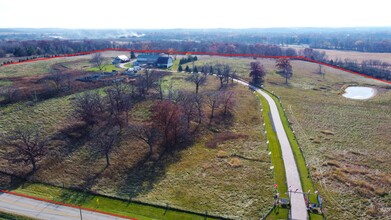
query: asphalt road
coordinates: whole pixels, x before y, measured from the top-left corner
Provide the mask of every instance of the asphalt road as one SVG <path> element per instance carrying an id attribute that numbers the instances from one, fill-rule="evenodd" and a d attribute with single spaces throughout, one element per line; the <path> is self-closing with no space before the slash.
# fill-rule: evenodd
<path id="1" fill-rule="evenodd" d="M 290 191 L 291 205 L 291 219 L 295 219 L 302 220 L 308 219 L 308 215 L 304 197 L 302 193 L 302 187 L 297 167 L 291 147 L 287 136 L 284 129 L 276 104 L 272 98 L 266 93 L 261 90 L 242 81 L 236 81 L 239 83 L 245 85 L 249 87 L 267 99 L 270 109 L 277 136 L 280 144 L 284 163 L 287 182 L 288 187 Z"/>
<path id="2" fill-rule="evenodd" d="M 82 210 L 80 215 L 80 209 L 50 203 L 27 198 L 6 193 L 0 193 L 0 210 L 8 213 L 12 213 L 29 217 L 36 219 L 53 220 L 73 220 L 71 219 L 80 220 L 82 216 L 82 220 L 101 220 L 122 219 L 126 219 L 90 211 Z"/>

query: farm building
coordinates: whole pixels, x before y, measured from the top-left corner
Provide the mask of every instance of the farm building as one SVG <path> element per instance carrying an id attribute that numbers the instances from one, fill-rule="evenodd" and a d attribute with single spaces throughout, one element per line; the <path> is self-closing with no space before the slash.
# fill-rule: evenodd
<path id="1" fill-rule="evenodd" d="M 136 61 L 135 65 L 140 65 L 144 64 L 151 65 L 162 68 L 168 68 L 172 66 L 173 65 L 173 61 L 172 57 L 168 57 L 167 55 L 163 54 L 157 54 L 147 53 L 145 54 L 139 54 L 137 58 L 137 63 Z"/>
<path id="2" fill-rule="evenodd" d="M 145 54 L 139 54 L 137 58 L 137 63 L 140 64 L 144 64 L 155 65 L 157 61 L 160 56 L 159 54 L 153 54 L 147 53 Z"/>
<path id="3" fill-rule="evenodd" d="M 172 66 L 173 64 L 173 59 L 171 57 L 165 56 L 167 57 L 160 57 L 157 59 L 156 66 L 162 68 L 168 68 Z"/>
<path id="4" fill-rule="evenodd" d="M 130 60 L 126 55 L 120 55 L 116 57 L 112 62 L 112 64 L 115 64 L 127 62 Z"/>

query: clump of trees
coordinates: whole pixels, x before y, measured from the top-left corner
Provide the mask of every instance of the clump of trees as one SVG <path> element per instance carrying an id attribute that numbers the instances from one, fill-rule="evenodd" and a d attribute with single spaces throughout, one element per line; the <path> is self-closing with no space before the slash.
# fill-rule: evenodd
<path id="1" fill-rule="evenodd" d="M 259 62 L 251 62 L 250 64 L 250 68 L 251 70 L 249 75 L 252 79 L 252 84 L 257 85 L 263 83 L 266 72 L 264 66 Z"/>
<path id="2" fill-rule="evenodd" d="M 11 54 L 16 57 L 35 56 L 54 55 L 65 54 L 69 54 L 81 52 L 86 52 L 96 50 L 100 50 L 113 47 L 113 43 L 107 40 L 80 40 L 76 41 L 72 40 L 27 40 L 25 41 L 0 41 L 0 57 L 5 57 L 6 54 Z"/>
<path id="3" fill-rule="evenodd" d="M 163 81 L 158 72 L 151 70 L 146 70 L 137 80 L 136 84 L 115 83 L 104 90 L 104 96 L 101 91 L 92 91 L 83 93 L 75 97 L 72 102 L 76 119 L 83 121 L 93 135 L 94 141 L 93 145 L 95 150 L 106 157 L 106 166 L 110 166 L 110 154 L 124 136 L 128 135 L 144 143 L 148 148 L 148 158 L 155 156 L 159 157 L 167 153 L 175 151 L 193 140 L 197 135 L 200 127 L 220 122 L 213 120 L 217 117 L 230 117 L 235 109 L 235 93 L 221 87 L 216 91 L 202 92 L 198 89 L 207 79 L 207 74 L 202 72 L 194 73 L 188 78 L 196 87 L 194 92 L 187 92 L 175 89 L 170 81 Z M 134 121 L 129 118 L 129 111 L 139 102 L 146 99 L 153 100 L 150 110 L 150 119 L 143 121 Z M 206 65 L 203 69 L 207 72 L 211 69 Z"/>
<path id="4" fill-rule="evenodd" d="M 180 65 L 196 61 L 198 60 L 198 57 L 197 56 L 193 56 L 189 55 L 189 56 L 181 58 L 179 61 L 179 65 Z"/>
<path id="5" fill-rule="evenodd" d="M 278 72 L 284 77 L 286 81 L 285 82 L 287 86 L 288 84 L 288 79 L 292 77 L 293 73 L 292 71 L 292 67 L 288 58 L 280 58 L 276 60 L 276 64 L 275 65 L 277 69 Z"/>

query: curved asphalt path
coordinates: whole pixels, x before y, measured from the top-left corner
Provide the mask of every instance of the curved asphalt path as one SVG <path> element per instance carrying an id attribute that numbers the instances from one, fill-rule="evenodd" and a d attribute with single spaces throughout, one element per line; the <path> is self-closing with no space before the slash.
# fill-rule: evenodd
<path id="1" fill-rule="evenodd" d="M 54 220 L 80 220 L 81 218 L 84 220 L 108 220 L 117 219 L 122 220 L 131 218 L 123 218 L 111 215 L 96 212 L 87 210 L 81 210 L 77 208 L 51 203 L 28 198 L 20 196 L 7 193 L 0 192 L 0 210 L 6 213 L 11 213 L 28 217 L 35 219 Z"/>
<path id="2" fill-rule="evenodd" d="M 236 80 L 240 84 L 247 86 L 255 91 L 265 97 L 269 104 L 273 122 L 275 129 L 281 148 L 284 163 L 287 182 L 288 187 L 290 192 L 291 208 L 290 219 L 304 220 L 308 219 L 308 215 L 304 197 L 302 193 L 302 187 L 297 167 L 291 147 L 280 117 L 277 106 L 273 99 L 268 94 L 257 88 L 247 83 L 242 81 Z"/>

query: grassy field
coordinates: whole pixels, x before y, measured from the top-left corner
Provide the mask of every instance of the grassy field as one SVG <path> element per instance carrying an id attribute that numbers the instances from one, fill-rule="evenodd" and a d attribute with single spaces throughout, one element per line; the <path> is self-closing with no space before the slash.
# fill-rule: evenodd
<path id="1" fill-rule="evenodd" d="M 162 208 L 133 202 L 115 199 L 103 196 L 94 195 L 73 190 L 41 184 L 26 184 L 14 191 L 22 194 L 44 198 L 59 202 L 70 204 L 92 209 L 120 215 L 143 220 L 147 220 L 160 219 L 164 220 L 185 219 L 189 220 L 208 219 L 215 219 L 213 218 L 205 218 L 204 216 L 190 213 L 182 212 L 170 209 L 170 207 Z"/>
<path id="2" fill-rule="evenodd" d="M 29 76 L 43 74 L 47 73 L 51 70 L 51 66 L 55 64 L 61 63 L 65 63 L 64 65 L 71 69 L 82 69 L 87 70 L 93 66 L 89 61 L 92 57 L 92 55 L 82 55 L 84 56 L 79 56 L 63 58 L 56 58 L 48 60 L 42 61 L 38 61 L 27 63 L 22 63 L 8 66 L 4 66 L 0 67 L 0 77 L 7 77 L 14 76 L 12 77 L 21 76 Z M 112 58 L 119 55 L 123 54 L 127 54 L 127 52 L 110 51 L 101 53 L 105 57 L 107 62 L 110 63 Z M 112 67 L 106 71 L 110 71 L 115 68 Z"/>
<path id="3" fill-rule="evenodd" d="M 110 65 L 105 65 L 102 69 L 103 72 L 112 72 L 114 70 L 119 71 L 117 70 L 122 70 L 122 68 L 118 68 L 114 65 L 112 64 L 108 64 Z M 98 72 L 100 71 L 98 67 L 90 67 L 92 68 L 88 68 L 85 70 L 89 71 Z"/>
<path id="4" fill-rule="evenodd" d="M 338 59 L 343 60 L 347 58 L 349 59 L 356 60 L 360 62 L 364 60 L 371 60 L 369 59 L 376 60 L 380 60 L 386 62 L 391 63 L 391 53 L 371 53 L 352 51 L 347 51 L 333 50 L 329 50 L 315 49 L 318 51 L 324 51 L 328 57 L 328 59 L 332 59 L 334 60 Z"/>
<path id="5" fill-rule="evenodd" d="M 385 177 L 390 175 L 390 164 L 386 162 L 390 154 L 389 144 L 391 139 L 387 132 L 390 127 L 390 113 L 389 106 L 391 98 L 391 92 L 378 82 L 332 69 L 326 68 L 326 80 L 313 73 L 316 69 L 317 65 L 297 61 L 293 62 L 294 74 L 289 86 L 284 86 L 282 78 L 276 74 L 268 74 L 266 88 L 273 91 L 280 96 L 305 155 L 307 163 L 315 180 L 315 186 L 321 193 L 326 204 L 326 212 L 329 219 L 353 218 L 362 219 L 377 216 L 387 216 L 390 212 L 380 207 L 390 206 L 387 190 L 390 186 L 390 180 Z M 378 86 L 379 92 L 375 98 L 365 101 L 355 101 L 346 99 L 339 95 L 343 86 L 352 84 Z M 324 131 L 332 131 L 330 134 Z"/>
<path id="6" fill-rule="evenodd" d="M 4 86 L 8 86 L 12 85 L 12 81 L 6 80 L 0 80 L 0 87 Z"/>
<path id="7" fill-rule="evenodd" d="M 287 87 L 282 77 L 275 73 L 274 61 L 269 59 L 258 59 L 265 67 L 268 73 L 266 79 L 265 88 L 281 97 L 282 102 L 298 139 L 299 146 L 303 149 L 305 159 L 315 183 L 314 189 L 319 191 L 324 200 L 326 215 L 328 219 L 342 219 L 346 218 L 365 219 L 374 217 L 383 218 L 390 215 L 390 210 L 383 207 L 390 207 L 391 203 L 389 191 L 391 184 L 390 174 L 391 164 L 387 162 L 391 152 L 389 146 L 391 142 L 391 136 L 387 133 L 390 129 L 391 101 L 391 94 L 390 87 L 380 82 L 334 69 L 325 67 L 326 75 L 325 79 L 315 73 L 319 65 L 300 61 L 292 61 L 293 69 L 293 76 Z M 364 85 L 377 88 L 378 94 L 373 99 L 361 101 L 349 100 L 340 95 L 347 85 Z M 231 64 L 241 77 L 248 79 L 249 65 L 252 59 L 241 58 L 237 59 L 212 57 L 203 56 L 197 63 L 201 64 L 226 63 Z M 305 189 L 307 184 L 303 184 Z"/>
<path id="8" fill-rule="evenodd" d="M 128 63 L 124 65 L 125 67 L 129 68 L 133 66 L 133 63 Z"/>
<path id="9" fill-rule="evenodd" d="M 156 163 L 137 164 L 138 158 L 142 158 L 148 151 L 147 147 L 135 140 L 127 139 L 122 140 L 120 146 L 111 153 L 112 164 L 106 170 L 104 158 L 99 155 L 91 154 L 90 144 L 85 142 L 85 138 L 76 133 L 72 133 L 72 138 L 76 138 L 80 141 L 71 143 L 61 139 L 54 139 L 51 144 L 52 159 L 41 161 L 41 167 L 30 179 L 45 182 L 59 186 L 86 188 L 102 194 L 119 197 L 126 199 L 130 197 L 135 200 L 184 209 L 239 219 L 259 218 L 269 210 L 273 203 L 273 180 L 269 169 L 271 163 L 263 134 L 262 120 L 259 111 L 259 101 L 249 90 L 243 87 L 234 85 L 229 88 L 237 92 L 237 101 L 233 119 L 222 126 L 213 127 L 202 132 L 202 136 L 192 145 L 172 156 L 166 156 Z M 48 135 L 58 135 L 72 123 L 70 102 L 72 95 L 42 101 L 36 104 L 18 103 L 1 108 L 1 123 L 0 132 L 5 133 L 14 126 L 18 124 L 41 124 Z M 172 79 L 174 90 L 183 89 L 194 91 L 194 86 L 187 79 L 188 75 L 180 72 L 165 78 L 167 84 Z M 150 114 L 149 109 L 151 102 L 147 101 L 136 105 L 131 113 L 131 120 L 144 120 L 149 118 Z M 230 132 L 246 135 L 246 139 L 242 138 L 219 142 L 216 148 L 209 148 L 204 145 L 214 139 L 218 134 Z M 0 168 L 22 173 L 28 170 L 28 166 L 10 166 L 6 161 L 0 160 Z M 200 91 L 214 90 L 219 87 L 219 82 L 211 76 L 206 84 L 200 87 Z M 17 69 L 16 75 L 27 75 L 25 68 Z M 81 67 L 86 64 L 86 60 L 74 62 Z M 68 62 L 61 64 L 71 68 L 74 64 Z M 233 161 L 240 164 L 239 168 L 230 165 Z M 46 67 L 41 65 L 41 70 L 35 73 L 44 72 Z M 39 191 L 45 191 L 50 189 L 35 189 Z"/>
<path id="10" fill-rule="evenodd" d="M 234 86 L 238 99 L 234 120 L 229 127 L 213 128 L 207 132 L 193 145 L 179 152 L 176 156 L 162 158 L 160 162 L 154 165 L 147 163 L 135 170 L 137 159 L 147 153 L 147 148 L 138 142 L 131 140 L 124 140 L 119 148 L 112 153 L 113 165 L 106 170 L 104 158 L 91 155 L 88 146 L 82 142 L 74 146 L 65 154 L 60 150 L 55 164 L 45 160 L 42 163 L 50 166 L 37 172 L 31 179 L 48 182 L 58 185 L 88 187 L 92 190 L 103 194 L 127 198 L 131 197 L 137 200 L 182 208 L 235 218 L 249 218 L 262 216 L 270 207 L 273 201 L 273 181 L 270 169 L 271 164 L 259 110 L 259 100 L 244 87 Z M 391 186 L 390 172 L 391 166 L 389 162 L 391 137 L 388 132 L 391 128 L 390 117 L 391 91 L 386 85 L 370 79 L 325 67 L 326 75 L 325 79 L 314 73 L 319 65 L 293 60 L 293 76 L 287 87 L 282 77 L 274 72 L 274 59 L 258 59 L 266 68 L 268 73 L 266 79 L 265 87 L 280 97 L 303 152 L 315 184 L 314 189 L 319 191 L 324 200 L 326 215 L 328 219 L 353 219 L 384 218 L 389 216 L 391 204 L 389 190 Z M 32 123 L 39 120 L 49 135 L 63 128 L 69 115 L 69 100 L 71 96 L 48 100 L 34 105 L 16 104 L 1 108 L 1 131 L 5 132 L 14 123 Z M 226 58 L 202 56 L 195 64 L 229 63 L 241 78 L 248 79 L 249 63 L 254 59 L 244 58 Z M 347 85 L 365 85 L 377 88 L 379 93 L 372 99 L 363 101 L 348 100 L 340 95 Z M 219 144 L 216 148 L 206 148 L 204 144 L 215 138 L 217 128 L 218 133 L 231 132 L 249 135 L 244 139 L 230 140 Z M 168 76 L 167 80 L 172 79 L 174 89 L 185 88 L 192 91 L 195 87 L 187 81 L 184 72 Z M 132 113 L 133 120 L 143 120 L 149 117 L 148 109 L 151 103 L 141 102 Z M 210 90 L 218 87 L 218 81 L 211 78 L 200 90 Z M 243 166 L 237 168 L 231 167 L 229 163 L 238 158 Z M 2 160 L 0 167 L 10 169 L 22 169 L 10 166 Z M 61 148 L 65 143 L 61 142 L 53 145 L 54 149 Z M 28 74 L 25 67 L 14 74 Z M 4 67 L 0 67 L 0 74 L 4 74 Z M 121 156 L 121 161 L 114 160 Z"/>

